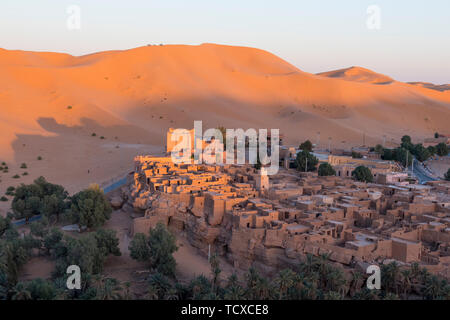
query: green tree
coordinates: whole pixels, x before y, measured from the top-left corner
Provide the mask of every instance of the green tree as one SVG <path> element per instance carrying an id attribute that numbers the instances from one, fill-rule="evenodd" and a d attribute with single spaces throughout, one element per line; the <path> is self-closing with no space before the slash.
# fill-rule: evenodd
<path id="1" fill-rule="evenodd" d="M 176 262 L 172 255 L 177 249 L 175 237 L 174 237 L 161 222 L 158 222 L 156 226 L 149 231 L 149 237 L 141 233 L 136 234 L 130 244 L 129 248 L 133 259 L 144 262 L 148 262 L 153 269 L 164 275 L 173 277 L 175 274 Z"/>
<path id="2" fill-rule="evenodd" d="M 305 150 L 303 150 L 297 154 L 296 162 L 296 166 L 297 170 L 305 172 L 306 171 L 315 171 L 318 163 L 318 159 L 312 154 L 309 152 Z"/>
<path id="3" fill-rule="evenodd" d="M 336 175 L 336 172 L 332 166 L 328 163 L 321 163 L 319 166 L 318 171 L 318 175 L 321 176 L 332 176 Z"/>
<path id="4" fill-rule="evenodd" d="M 42 214 L 47 216 L 58 215 L 65 209 L 67 204 L 66 200 L 68 195 L 67 191 L 62 186 L 53 184 L 46 181 L 44 177 L 40 177 L 28 186 L 23 184 L 17 188 L 16 188 L 12 204 L 12 208 L 16 218 L 19 219 L 24 218 L 28 221 L 32 216 Z"/>
<path id="5" fill-rule="evenodd" d="M 74 195 L 71 199 L 71 217 L 74 223 L 76 223 L 82 228 L 96 228 L 101 226 L 109 219 L 112 212 L 112 209 L 108 200 L 98 185 L 93 185 L 88 188 Z"/>
<path id="6" fill-rule="evenodd" d="M 381 144 L 377 144 L 374 149 L 375 152 L 381 155 L 383 154 L 384 150 L 383 146 Z"/>
<path id="7" fill-rule="evenodd" d="M 413 147 L 412 141 L 410 136 L 408 135 L 404 135 L 401 139 L 401 147 L 407 149 L 407 150 L 411 150 Z"/>
<path id="8" fill-rule="evenodd" d="M 175 237 L 167 229 L 160 221 L 155 228 L 151 229 L 149 234 L 148 243 L 150 250 L 150 262 L 153 267 L 159 272 L 170 277 L 175 275 L 176 262 L 173 256 L 173 254 L 177 249 Z"/>
<path id="9" fill-rule="evenodd" d="M 373 182 L 373 176 L 369 168 L 368 168 L 364 166 L 358 166 L 352 173 L 352 175 L 356 180 L 364 182 Z"/>
<path id="10" fill-rule="evenodd" d="M 305 151 L 312 152 L 313 148 L 313 146 L 310 140 L 306 140 L 306 141 L 300 144 L 299 149 L 302 149 L 300 150 Z"/>
<path id="11" fill-rule="evenodd" d="M 131 241 L 129 246 L 130 254 L 131 258 L 132 258 L 138 261 L 143 262 L 149 261 L 150 257 L 150 249 L 147 242 L 148 241 L 146 236 L 142 233 L 136 233 Z"/>
<path id="12" fill-rule="evenodd" d="M 436 155 L 437 151 L 436 147 L 434 146 L 428 146 L 427 149 L 431 157 Z"/>
<path id="13" fill-rule="evenodd" d="M 420 162 L 426 161 L 430 156 L 429 150 L 426 148 L 421 144 L 416 144 L 418 145 L 414 145 L 412 152 Z"/>
<path id="14" fill-rule="evenodd" d="M 446 156 L 449 152 L 449 150 L 446 144 L 442 142 L 436 146 L 436 153 L 440 156 Z"/>
<path id="15" fill-rule="evenodd" d="M 362 154 L 358 152 L 352 151 L 352 158 L 356 159 L 360 159 L 363 158 Z"/>

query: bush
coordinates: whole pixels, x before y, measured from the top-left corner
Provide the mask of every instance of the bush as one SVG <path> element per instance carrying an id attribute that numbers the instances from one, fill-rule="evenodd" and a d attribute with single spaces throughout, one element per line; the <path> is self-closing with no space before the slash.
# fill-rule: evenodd
<path id="1" fill-rule="evenodd" d="M 91 136 L 94 137 L 96 136 L 96 133 L 92 133 Z"/>
<path id="2" fill-rule="evenodd" d="M 436 147 L 436 153 L 440 156 L 446 156 L 449 152 L 449 150 L 446 144 L 444 143 L 439 143 Z"/>
<path id="3" fill-rule="evenodd" d="M 43 157 L 39 156 L 38 155 L 37 160 L 41 161 L 39 160 L 42 160 L 42 158 Z"/>
<path id="4" fill-rule="evenodd" d="M 105 139 L 105 137 L 103 136 L 101 136 L 100 139 Z"/>
<path id="5" fill-rule="evenodd" d="M 336 175 L 336 172 L 332 166 L 328 163 L 321 163 L 318 169 L 318 175 L 321 176 L 332 176 Z"/>
<path id="6" fill-rule="evenodd" d="M 354 151 L 352 151 L 352 158 L 359 159 L 363 158 L 362 154 Z"/>
<path id="7" fill-rule="evenodd" d="M 302 150 L 304 151 L 297 153 L 297 157 L 295 162 L 297 170 L 302 171 L 311 171 L 315 171 L 318 163 L 318 159 L 312 154 L 306 150 Z"/>
<path id="8" fill-rule="evenodd" d="M 9 187 L 8 187 L 5 194 L 10 196 L 14 196 L 15 187 L 11 186 Z"/>
<path id="9" fill-rule="evenodd" d="M 306 140 L 306 141 L 302 143 L 299 147 L 299 149 L 304 150 L 310 152 L 312 152 L 313 148 L 313 146 L 310 140 Z"/>
<path id="10" fill-rule="evenodd" d="M 368 168 L 364 166 L 359 166 L 352 172 L 352 176 L 358 181 L 367 182 L 373 182 L 373 176 L 369 168 Z"/>
<path id="11" fill-rule="evenodd" d="M 12 177 L 12 178 L 17 179 L 21 177 L 17 174 Z"/>
<path id="12" fill-rule="evenodd" d="M 5 202 L 9 200 L 7 197 L 3 196 L 0 198 L 0 201 Z"/>
<path id="13" fill-rule="evenodd" d="M 108 200 L 98 185 L 93 185 L 88 188 L 78 193 L 71 197 L 70 214 L 73 223 L 77 223 L 80 227 L 92 228 L 96 228 L 101 226 L 109 219 L 112 212 L 112 209 Z"/>
<path id="14" fill-rule="evenodd" d="M 20 167 L 20 168 L 24 169 L 28 168 L 27 167 L 26 163 L 22 163 Z"/>
<path id="15" fill-rule="evenodd" d="M 151 267 L 166 276 L 174 276 L 175 274 L 176 262 L 172 255 L 177 249 L 175 237 L 167 229 L 161 222 L 158 222 L 155 228 L 151 229 L 148 237 L 141 233 L 135 235 L 129 246 L 131 257 L 136 260 L 149 263 Z"/>
<path id="16" fill-rule="evenodd" d="M 44 177 L 40 177 L 34 181 L 33 184 L 27 185 L 23 184 L 15 189 L 15 196 L 12 203 L 12 209 L 17 219 L 25 218 L 28 219 L 35 215 L 42 214 L 46 216 L 56 215 L 57 219 L 58 219 L 60 213 L 64 211 L 67 205 L 66 201 L 68 194 L 66 190 L 62 186 L 53 184 L 46 181 Z"/>

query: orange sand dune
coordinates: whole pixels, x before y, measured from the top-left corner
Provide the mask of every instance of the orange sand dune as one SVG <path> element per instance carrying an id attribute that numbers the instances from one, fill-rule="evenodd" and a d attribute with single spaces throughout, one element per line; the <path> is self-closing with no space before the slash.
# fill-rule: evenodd
<path id="1" fill-rule="evenodd" d="M 440 91 L 445 91 L 450 90 L 450 84 L 446 84 L 438 85 L 432 83 L 422 82 L 407 82 L 410 84 L 419 86 L 435 90 Z"/>
<path id="2" fill-rule="evenodd" d="M 166 130 L 170 127 L 192 128 L 194 120 L 203 120 L 205 128 L 221 126 L 233 128 L 280 128 L 288 144 L 297 144 L 302 140 L 308 138 L 316 142 L 317 131 L 321 132 L 321 145 L 326 146 L 330 136 L 335 147 L 352 144 L 361 144 L 364 132 L 367 144 L 379 143 L 386 134 L 388 140 L 397 139 L 405 133 L 420 139 L 448 128 L 450 116 L 450 91 L 442 92 L 399 82 L 361 68 L 352 68 L 341 71 L 316 75 L 303 72 L 275 55 L 259 49 L 208 44 L 197 46 L 177 45 L 149 46 L 123 51 L 109 51 L 78 57 L 65 54 L 0 50 L 0 127 L 0 160 L 6 160 L 16 164 L 34 161 L 41 152 L 51 164 L 38 162 L 39 171 L 30 169 L 30 179 L 40 172 L 71 184 L 84 177 L 87 170 L 95 165 L 103 169 L 94 180 L 105 178 L 118 170 L 119 163 L 129 161 L 135 153 L 147 152 L 155 146 L 164 147 Z M 9 173 L 0 177 L 4 181 L 11 182 Z M 0 194 L 6 184 L 0 183 Z"/>
<path id="3" fill-rule="evenodd" d="M 360 67 L 351 67 L 349 68 L 336 70 L 327 72 L 319 73 L 318 75 L 324 76 L 332 78 L 339 78 L 344 80 L 353 81 L 363 82 L 375 84 L 388 84 L 393 82 L 393 79 L 385 75 L 373 72 L 371 70 Z"/>

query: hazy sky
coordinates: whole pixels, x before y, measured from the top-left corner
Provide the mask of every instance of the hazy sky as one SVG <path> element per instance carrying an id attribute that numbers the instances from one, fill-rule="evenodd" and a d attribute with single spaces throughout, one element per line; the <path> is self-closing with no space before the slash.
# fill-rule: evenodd
<path id="1" fill-rule="evenodd" d="M 372 69 L 401 81 L 427 81 L 437 83 L 450 83 L 450 0 L 444 0 L 308 0 L 127 0 L 0 0 L 0 48 L 66 52 L 77 55 L 112 49 L 125 49 L 153 43 L 176 44 L 200 44 L 205 42 L 256 47 L 270 51 L 305 71 L 314 73 L 356 65 Z M 80 20 L 81 29 L 70 30 L 67 26 L 68 17 L 67 8 L 71 5 L 76 5 L 81 9 Z M 366 13 L 369 5 L 376 5 L 381 9 L 379 29 L 368 28 L 366 20 L 376 21 L 376 16 Z"/>

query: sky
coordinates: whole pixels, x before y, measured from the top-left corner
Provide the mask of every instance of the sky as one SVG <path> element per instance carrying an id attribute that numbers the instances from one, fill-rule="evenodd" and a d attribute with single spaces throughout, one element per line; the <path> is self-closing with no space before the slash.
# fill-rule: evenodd
<path id="1" fill-rule="evenodd" d="M 450 1 L 446 0 L 313 0 L 155 0 L 0 0 L 0 47 L 7 49 L 66 52 L 75 55 L 79 55 L 108 50 L 126 49 L 150 44 L 189 44 L 214 43 L 254 47 L 272 52 L 304 71 L 314 73 L 354 66 L 361 66 L 390 76 L 399 81 L 424 81 L 438 84 L 450 83 Z"/>

